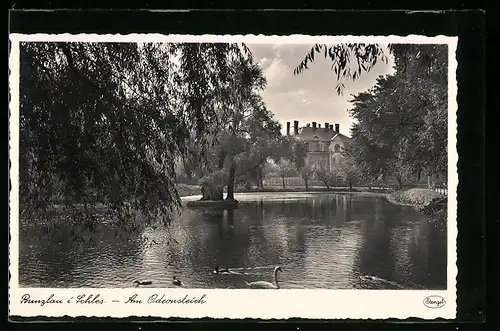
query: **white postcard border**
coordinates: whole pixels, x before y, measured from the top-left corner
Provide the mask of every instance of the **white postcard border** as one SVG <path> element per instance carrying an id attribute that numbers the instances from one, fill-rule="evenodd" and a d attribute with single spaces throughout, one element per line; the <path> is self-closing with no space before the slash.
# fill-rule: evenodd
<path id="1" fill-rule="evenodd" d="M 9 195 L 10 215 L 9 270 L 9 316 L 32 317 L 36 316 L 57 317 L 65 316 L 110 317 L 120 317 L 205 318 L 230 318 L 279 319 L 298 318 L 321 319 L 384 319 L 391 318 L 404 319 L 412 317 L 427 319 L 443 318 L 452 319 L 456 317 L 456 277 L 458 272 L 456 251 L 457 223 L 458 154 L 456 145 L 457 123 L 457 85 L 456 76 L 457 64 L 456 57 L 457 37 L 438 36 L 432 37 L 415 35 L 403 36 L 318 36 L 299 35 L 279 36 L 249 35 L 185 35 L 131 34 L 127 35 L 69 34 L 50 35 L 46 34 L 10 34 L 11 47 L 9 61 L 10 75 L 9 80 L 10 90 L 9 146 L 11 190 Z M 140 42 L 235 42 L 285 44 L 316 43 L 332 44 L 346 42 L 382 43 L 449 44 L 448 88 L 448 228 L 447 232 L 448 242 L 447 291 L 417 290 L 294 290 L 282 289 L 278 291 L 260 290 L 186 289 L 133 288 L 127 289 L 78 289 L 20 288 L 18 283 L 19 235 L 18 203 L 19 115 L 19 45 L 20 41 Z M 147 303 L 149 297 L 154 294 L 170 299 L 199 299 L 190 303 L 172 304 Z M 39 305 L 21 303 L 21 297 L 28 293 L 32 298 L 41 299 L 61 299 L 64 303 Z M 106 301 L 101 304 L 75 304 L 75 298 L 81 294 L 97 296 Z M 440 308 L 434 309 L 426 307 L 422 302 L 428 296 L 442 297 L 447 303 Z M 135 293 L 143 304 L 123 303 Z"/>

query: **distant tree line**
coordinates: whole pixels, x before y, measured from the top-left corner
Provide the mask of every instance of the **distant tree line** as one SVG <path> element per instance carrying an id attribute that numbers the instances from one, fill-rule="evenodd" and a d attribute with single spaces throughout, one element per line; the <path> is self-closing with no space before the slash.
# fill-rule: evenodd
<path id="1" fill-rule="evenodd" d="M 448 81 L 448 52 L 447 45 L 425 44 L 394 44 L 387 47 L 394 57 L 396 73 L 379 77 L 375 86 L 369 90 L 352 96 L 353 107 L 349 111 L 350 115 L 355 121 L 351 131 L 351 144 L 348 151 L 344 151 L 345 158 L 343 176 L 350 182 L 355 179 L 369 185 L 394 179 L 400 188 L 406 184 L 417 183 L 423 176 L 447 173 Z M 363 73 L 371 70 L 378 60 L 388 60 L 382 47 L 378 45 L 344 44 L 331 46 L 316 45 L 296 69 L 294 73 L 298 74 L 307 68 L 307 64 L 314 61 L 314 54 L 322 53 L 333 62 L 332 68 L 339 82 L 336 87 L 337 93 L 342 93 L 345 79 L 358 79 Z M 354 58 L 356 63 L 349 63 Z"/>

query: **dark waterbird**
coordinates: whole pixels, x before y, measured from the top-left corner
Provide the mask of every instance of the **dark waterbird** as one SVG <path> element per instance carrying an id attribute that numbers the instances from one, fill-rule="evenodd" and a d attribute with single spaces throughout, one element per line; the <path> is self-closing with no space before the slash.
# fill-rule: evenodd
<path id="1" fill-rule="evenodd" d="M 182 286 L 184 285 L 182 281 L 175 276 L 173 276 L 172 284 L 176 286 Z"/>
<path id="2" fill-rule="evenodd" d="M 148 280 L 144 281 L 140 281 L 136 280 L 135 282 L 134 280 L 134 284 L 136 284 L 136 286 L 143 285 L 151 285 L 152 283 L 153 282 Z"/>
<path id="3" fill-rule="evenodd" d="M 382 279 L 375 276 L 367 275 L 363 275 L 359 277 L 361 280 L 374 281 L 378 281 L 382 280 Z"/>

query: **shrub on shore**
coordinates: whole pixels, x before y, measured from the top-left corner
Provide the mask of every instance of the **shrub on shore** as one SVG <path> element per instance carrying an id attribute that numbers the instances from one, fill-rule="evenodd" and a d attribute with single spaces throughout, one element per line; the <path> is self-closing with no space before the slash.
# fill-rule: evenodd
<path id="1" fill-rule="evenodd" d="M 424 207 L 429 205 L 437 199 L 441 198 L 442 196 L 433 190 L 420 188 L 411 188 L 411 189 L 395 191 L 389 195 L 389 199 L 394 201 L 395 203 L 414 206 L 420 207 Z"/>
<path id="2" fill-rule="evenodd" d="M 177 189 L 177 190 L 180 197 L 183 197 L 197 195 L 201 195 L 201 187 L 198 185 L 191 185 L 180 183 L 176 185 Z"/>

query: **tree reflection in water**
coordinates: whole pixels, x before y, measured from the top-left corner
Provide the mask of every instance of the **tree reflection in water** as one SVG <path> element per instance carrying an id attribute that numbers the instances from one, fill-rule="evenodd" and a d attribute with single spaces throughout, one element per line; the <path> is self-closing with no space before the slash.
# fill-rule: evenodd
<path id="1" fill-rule="evenodd" d="M 131 286 L 135 278 L 152 279 L 155 286 L 170 286 L 171 275 L 178 275 L 189 287 L 210 288 L 245 288 L 244 280 L 272 279 L 272 268 L 277 265 L 281 266 L 280 282 L 284 288 L 394 288 L 393 282 L 412 288 L 442 289 L 446 287 L 446 232 L 422 215 L 410 208 L 395 206 L 380 198 L 327 194 L 309 195 L 305 197 L 297 196 L 279 198 L 275 195 L 255 195 L 241 201 L 237 210 L 196 210 L 184 209 L 168 230 L 163 228 L 147 229 L 141 233 L 132 235 L 126 241 L 114 238 L 114 228 L 101 223 L 96 231 L 98 239 L 90 243 L 74 243 L 68 235 L 71 229 L 68 223 L 60 223 L 57 231 L 51 234 L 43 234 L 37 224 L 22 228 L 20 241 L 20 285 L 25 286 L 64 287 L 116 287 Z M 211 272 L 216 265 L 232 268 L 247 275 L 215 275 Z M 388 283 L 372 284 L 359 280 L 364 273 L 386 279 Z M 154 240 L 155 244 L 144 245 L 144 237 Z M 169 235 L 175 240 L 170 242 Z"/>

